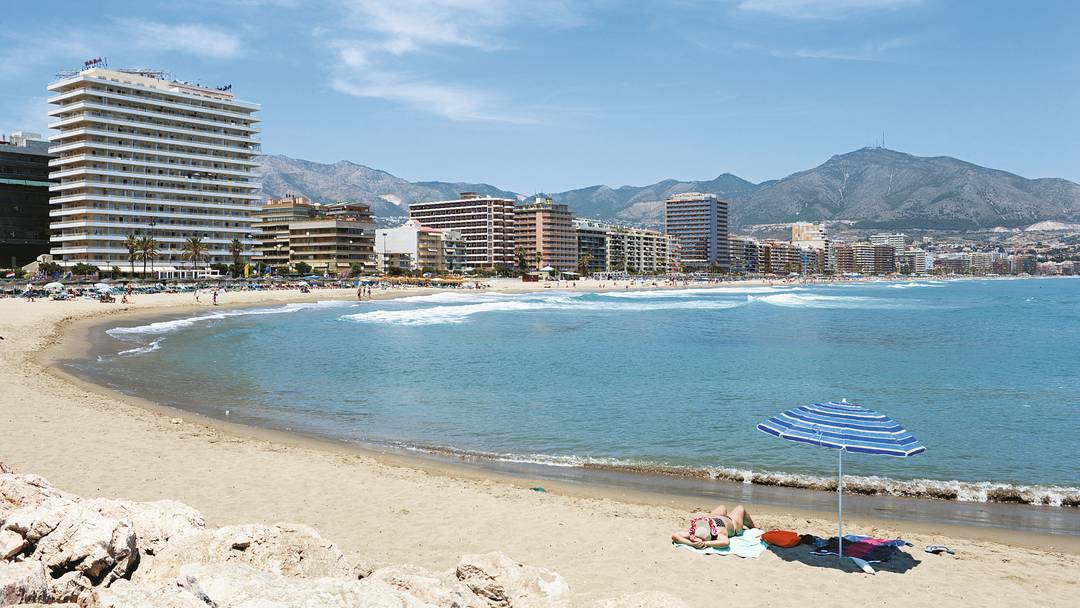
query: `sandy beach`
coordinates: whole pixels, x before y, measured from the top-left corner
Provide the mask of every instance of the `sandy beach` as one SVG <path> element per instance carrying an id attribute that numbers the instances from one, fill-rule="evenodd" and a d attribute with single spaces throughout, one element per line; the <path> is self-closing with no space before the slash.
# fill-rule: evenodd
<path id="1" fill-rule="evenodd" d="M 671 547 L 668 536 L 685 525 L 690 512 L 715 507 L 691 498 L 546 481 L 547 493 L 531 491 L 538 481 L 393 454 L 378 454 L 353 446 L 212 420 L 143 402 L 77 380 L 57 368 L 54 361 L 83 353 L 89 328 L 106 320 L 210 308 L 205 301 L 197 305 L 191 294 L 138 295 L 131 305 L 0 299 L 0 461 L 16 471 L 40 474 L 58 487 L 83 495 L 140 500 L 177 499 L 202 511 L 210 524 L 294 522 L 311 525 L 346 550 L 378 562 L 411 563 L 435 569 L 449 568 L 462 554 L 499 550 L 519 561 L 561 572 L 575 592 L 597 596 L 647 590 L 670 592 L 695 607 L 735 603 L 744 606 L 797 605 L 821 598 L 825 589 L 832 603 L 857 605 L 956 606 L 1074 605 L 1080 590 L 1080 537 L 860 518 L 846 520 L 845 533 L 904 538 L 916 545 L 905 550 L 908 556 L 882 565 L 877 576 L 868 576 L 828 558 L 788 559 L 769 551 L 757 559 L 697 555 Z M 835 515 L 750 505 L 760 528 L 835 536 Z M 223 306 L 356 298 L 353 290 L 225 292 Z M 922 547 L 942 543 L 958 551 L 956 556 L 925 554 Z M 496 283 L 497 290 L 538 290 L 535 284 Z M 380 297 L 425 293 L 420 288 L 376 294 Z"/>

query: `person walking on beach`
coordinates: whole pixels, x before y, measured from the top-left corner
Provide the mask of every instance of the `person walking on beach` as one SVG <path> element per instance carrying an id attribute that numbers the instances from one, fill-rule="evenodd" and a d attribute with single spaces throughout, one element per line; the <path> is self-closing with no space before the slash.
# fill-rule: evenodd
<path id="1" fill-rule="evenodd" d="M 218 306 L 218 288 L 215 287 L 212 292 L 212 302 L 214 306 Z"/>
<path id="2" fill-rule="evenodd" d="M 686 534 L 680 533 L 672 534 L 672 543 L 688 545 L 698 549 L 709 547 L 719 548 L 728 546 L 730 537 L 737 536 L 742 533 L 744 529 L 756 527 L 750 515 L 743 505 L 737 505 L 729 511 L 724 505 L 720 505 L 706 516 L 691 518 L 689 530 Z"/>
<path id="3" fill-rule="evenodd" d="M 357 296 L 358 300 L 363 300 L 364 290 L 365 292 L 363 285 L 359 286 L 357 292 Z"/>

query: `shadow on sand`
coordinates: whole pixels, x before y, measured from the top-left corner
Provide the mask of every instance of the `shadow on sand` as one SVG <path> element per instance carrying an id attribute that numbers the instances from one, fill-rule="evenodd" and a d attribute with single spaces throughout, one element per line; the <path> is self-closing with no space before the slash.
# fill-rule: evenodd
<path id="1" fill-rule="evenodd" d="M 861 574 L 864 572 L 850 559 L 840 559 L 834 555 L 818 556 L 811 553 L 813 549 L 810 545 L 800 545 L 790 548 L 783 548 L 769 545 L 769 550 L 783 560 L 790 562 L 799 562 L 812 567 L 826 568 Z M 874 569 L 880 572 L 904 573 L 922 563 L 901 548 L 889 561 L 870 564 Z"/>

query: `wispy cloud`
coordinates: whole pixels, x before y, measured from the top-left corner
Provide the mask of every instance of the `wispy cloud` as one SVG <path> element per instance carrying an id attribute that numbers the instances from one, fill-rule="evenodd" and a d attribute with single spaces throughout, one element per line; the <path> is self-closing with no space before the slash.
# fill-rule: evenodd
<path id="1" fill-rule="evenodd" d="M 162 23 L 138 19 L 122 18 L 116 20 L 126 37 L 135 48 L 144 50 L 186 53 L 207 58 L 227 59 L 238 56 L 243 51 L 239 36 L 232 31 L 196 23 Z"/>
<path id="2" fill-rule="evenodd" d="M 846 17 L 855 14 L 876 11 L 884 11 L 902 9 L 921 4 L 923 0 L 740 0 L 736 7 L 742 11 L 762 13 L 790 19 L 833 19 Z"/>
<path id="3" fill-rule="evenodd" d="M 883 61 L 887 59 L 889 51 L 896 50 L 911 46 L 915 43 L 915 39 L 910 37 L 897 37 L 881 41 L 864 43 L 856 46 L 823 48 L 777 48 L 748 43 L 737 43 L 732 46 L 737 49 L 761 52 L 774 57 L 783 58 L 847 61 Z"/>
<path id="4" fill-rule="evenodd" d="M 513 47 L 511 33 L 515 30 L 574 27 L 583 23 L 583 19 L 567 0 L 540 0 L 533 2 L 514 0 L 398 0 L 391 2 L 376 0 L 339 0 L 344 13 L 343 28 L 332 32 L 323 28 L 316 33 L 321 36 L 333 35 L 329 46 L 337 55 L 338 68 L 332 76 L 331 87 L 345 94 L 403 103 L 412 108 L 456 121 L 530 123 L 538 119 L 514 105 L 504 95 L 472 86 L 433 79 L 402 68 L 405 55 L 427 56 L 437 60 L 454 52 L 501 52 Z"/>

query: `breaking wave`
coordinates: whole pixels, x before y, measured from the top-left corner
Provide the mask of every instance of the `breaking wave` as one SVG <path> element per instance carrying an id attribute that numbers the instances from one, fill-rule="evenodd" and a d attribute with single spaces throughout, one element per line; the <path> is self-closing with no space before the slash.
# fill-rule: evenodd
<path id="1" fill-rule="evenodd" d="M 889 285 L 890 288 L 897 289 L 922 288 L 928 288 L 939 287 L 942 285 L 939 283 L 933 283 L 913 282 L 908 283 L 897 283 Z"/>
<path id="2" fill-rule="evenodd" d="M 686 309 L 717 310 L 734 308 L 744 304 L 736 301 L 711 301 L 699 300 L 647 303 L 630 303 L 583 300 L 568 295 L 528 300 L 483 301 L 469 304 L 447 305 L 405 310 L 381 310 L 345 315 L 340 318 L 353 322 L 411 326 L 416 326 L 466 323 L 476 314 L 498 312 L 517 312 L 562 310 L 628 312 Z"/>
<path id="3" fill-rule="evenodd" d="M 747 297 L 749 302 L 759 302 L 787 308 L 842 309 L 893 309 L 910 307 L 911 301 L 901 302 L 886 299 L 862 296 L 845 296 L 814 294 L 782 293 L 773 295 L 757 296 L 751 295 Z"/>
<path id="4" fill-rule="evenodd" d="M 145 343 L 148 336 L 160 336 L 202 323 L 242 316 L 259 315 L 288 314 L 310 309 L 345 307 L 357 306 L 357 303 L 346 301 L 322 301 L 310 303 L 293 303 L 271 308 L 259 308 L 230 310 L 176 319 L 129 327 L 117 327 L 106 330 L 106 334 L 118 340 L 140 344 L 140 346 L 118 351 L 117 356 L 128 356 L 145 354 L 159 349 L 164 338 L 160 337 Z"/>
<path id="5" fill-rule="evenodd" d="M 450 447 L 393 443 L 397 447 L 416 452 L 487 461 L 589 469 L 635 474 L 664 476 L 833 492 L 837 489 L 837 477 L 719 467 L 700 467 L 637 462 L 622 459 L 536 454 L 518 454 L 463 450 Z M 877 476 L 844 475 L 845 494 L 929 499 L 961 502 L 1017 504 L 1058 507 L 1080 507 L 1080 487 L 1024 485 L 984 481 L 980 482 L 923 479 L 903 480 Z"/>

